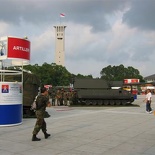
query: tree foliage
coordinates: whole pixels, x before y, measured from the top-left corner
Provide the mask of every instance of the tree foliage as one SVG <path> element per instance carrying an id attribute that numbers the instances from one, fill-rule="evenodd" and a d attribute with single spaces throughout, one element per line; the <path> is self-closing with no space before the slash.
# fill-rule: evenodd
<path id="1" fill-rule="evenodd" d="M 139 71 L 131 66 L 130 66 L 126 68 L 121 64 L 122 65 L 116 66 L 112 66 L 110 65 L 102 69 L 100 73 L 102 79 L 104 79 L 110 81 L 121 81 L 125 79 L 136 78 L 140 79 L 141 83 L 143 81 L 143 77 L 141 76 Z"/>
<path id="2" fill-rule="evenodd" d="M 55 63 L 47 64 L 49 63 L 45 63 L 40 66 L 37 64 L 24 66 L 24 69 L 30 71 L 38 76 L 41 81 L 42 85 L 46 85 L 47 84 L 55 86 L 69 86 L 70 83 L 74 83 L 75 78 L 93 78 L 92 75 L 85 75 L 79 74 L 75 75 L 71 73 L 64 67 L 60 65 L 56 65 Z M 140 74 L 139 71 L 131 66 L 125 68 L 122 64 L 118 66 L 112 66 L 110 65 L 102 69 L 100 73 L 102 79 L 108 80 L 111 81 L 121 81 L 127 78 L 127 79 L 132 78 L 136 78 L 140 79 L 141 82 L 143 82 L 143 78 Z"/>
<path id="3" fill-rule="evenodd" d="M 24 69 L 28 70 L 35 74 L 40 78 L 42 85 L 49 84 L 49 85 L 52 84 L 54 86 L 68 86 L 69 84 L 74 82 L 74 78 L 76 77 L 85 78 L 89 77 L 92 78 L 92 75 L 85 76 L 80 74 L 76 75 L 72 74 L 64 67 L 60 65 L 56 65 L 55 63 L 47 64 L 49 63 L 45 63 L 41 66 L 37 65 L 39 64 L 31 65 L 24 66 Z"/>

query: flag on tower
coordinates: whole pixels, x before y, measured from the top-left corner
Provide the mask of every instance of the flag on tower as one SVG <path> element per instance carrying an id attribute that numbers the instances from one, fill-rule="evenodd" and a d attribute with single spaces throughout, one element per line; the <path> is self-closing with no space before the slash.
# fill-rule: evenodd
<path id="1" fill-rule="evenodd" d="M 60 17 L 65 17 L 65 14 L 64 13 L 60 13 Z"/>

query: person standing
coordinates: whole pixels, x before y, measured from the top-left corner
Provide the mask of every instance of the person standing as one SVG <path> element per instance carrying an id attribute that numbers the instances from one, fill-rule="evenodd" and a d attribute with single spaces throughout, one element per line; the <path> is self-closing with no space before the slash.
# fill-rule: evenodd
<path id="1" fill-rule="evenodd" d="M 151 95 L 151 90 L 149 89 L 147 89 L 146 96 L 144 100 L 142 101 L 146 102 L 146 112 L 148 113 L 152 113 L 151 103 L 152 93 Z"/>
<path id="2" fill-rule="evenodd" d="M 67 106 L 68 96 L 68 92 L 64 90 L 63 98 L 64 102 L 64 105 Z"/>
<path id="3" fill-rule="evenodd" d="M 60 105 L 62 106 L 64 103 L 64 89 L 62 88 L 60 92 L 60 97 L 61 95 L 60 100 Z"/>
<path id="4" fill-rule="evenodd" d="M 56 102 L 57 106 L 60 106 L 61 94 L 60 90 L 58 89 L 56 93 Z"/>
<path id="5" fill-rule="evenodd" d="M 56 94 L 54 90 L 53 90 L 51 95 L 52 101 L 52 106 L 55 106 Z"/>
<path id="6" fill-rule="evenodd" d="M 41 87 L 41 94 L 37 97 L 36 102 L 36 116 L 37 118 L 36 123 L 34 127 L 34 129 L 32 133 L 33 134 L 32 139 L 32 141 L 40 141 L 41 139 L 36 137 L 36 136 L 40 130 L 41 128 L 43 133 L 44 133 L 45 139 L 46 139 L 51 135 L 46 132 L 47 131 L 46 124 L 45 119 L 44 121 L 46 106 L 48 105 L 49 101 L 48 92 L 47 88 L 43 87 L 42 89 Z"/>

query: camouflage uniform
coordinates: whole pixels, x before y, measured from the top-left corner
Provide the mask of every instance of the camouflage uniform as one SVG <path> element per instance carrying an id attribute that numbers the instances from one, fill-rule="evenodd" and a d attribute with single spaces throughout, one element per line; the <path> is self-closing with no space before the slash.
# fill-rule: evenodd
<path id="1" fill-rule="evenodd" d="M 64 105 L 67 106 L 68 96 L 68 92 L 64 91 L 63 99 L 64 101 Z"/>
<path id="2" fill-rule="evenodd" d="M 56 94 L 55 91 L 52 91 L 51 97 L 52 99 L 52 106 L 55 106 L 55 98 Z"/>
<path id="3" fill-rule="evenodd" d="M 38 96 L 36 102 L 37 107 L 36 108 L 36 115 L 37 119 L 33 132 L 34 135 L 37 135 L 40 130 L 41 128 L 42 130 L 43 131 L 41 132 L 46 133 L 47 129 L 46 128 L 46 123 L 44 119 L 45 117 L 45 112 L 47 104 L 49 100 L 50 99 L 46 96 L 41 94 L 41 95 Z"/>
<path id="4" fill-rule="evenodd" d="M 60 106 L 61 94 L 60 90 L 57 90 L 56 94 L 56 98 L 57 106 Z"/>
<path id="5" fill-rule="evenodd" d="M 69 94 L 69 101 L 70 105 L 75 104 L 78 102 L 77 99 L 77 92 L 75 91 L 71 91 Z"/>
<path id="6" fill-rule="evenodd" d="M 60 105 L 63 105 L 64 99 L 64 91 L 65 90 L 61 89 L 60 94 Z"/>
<path id="7" fill-rule="evenodd" d="M 75 91 L 74 90 L 73 95 L 72 102 L 75 104 L 77 104 L 78 100 L 77 102 L 77 92 Z"/>
<path id="8" fill-rule="evenodd" d="M 68 95 L 69 105 L 71 105 L 73 100 L 73 91 L 70 91 Z"/>

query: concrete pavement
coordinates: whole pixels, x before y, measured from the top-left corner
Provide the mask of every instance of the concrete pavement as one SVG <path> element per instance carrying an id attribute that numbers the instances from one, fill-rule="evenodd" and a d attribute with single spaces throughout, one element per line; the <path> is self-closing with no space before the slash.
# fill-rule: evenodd
<path id="1" fill-rule="evenodd" d="M 23 123 L 21 125 L 9 127 L 0 127 L 0 155 L 155 155 L 155 117 L 153 114 L 149 114 L 145 113 L 145 103 L 142 102 L 144 96 L 138 96 L 138 99 L 133 103 L 140 106 L 112 107 L 87 107 L 89 108 L 81 107 L 53 107 L 47 108 L 48 113 L 52 116 L 50 118 L 46 118 L 48 133 L 50 133 L 51 137 L 45 140 L 43 134 L 40 130 L 38 137 L 41 138 L 41 141 L 35 142 L 31 142 L 32 132 L 36 119 L 23 119 Z M 153 95 L 152 107 L 155 107 L 155 98 Z"/>

